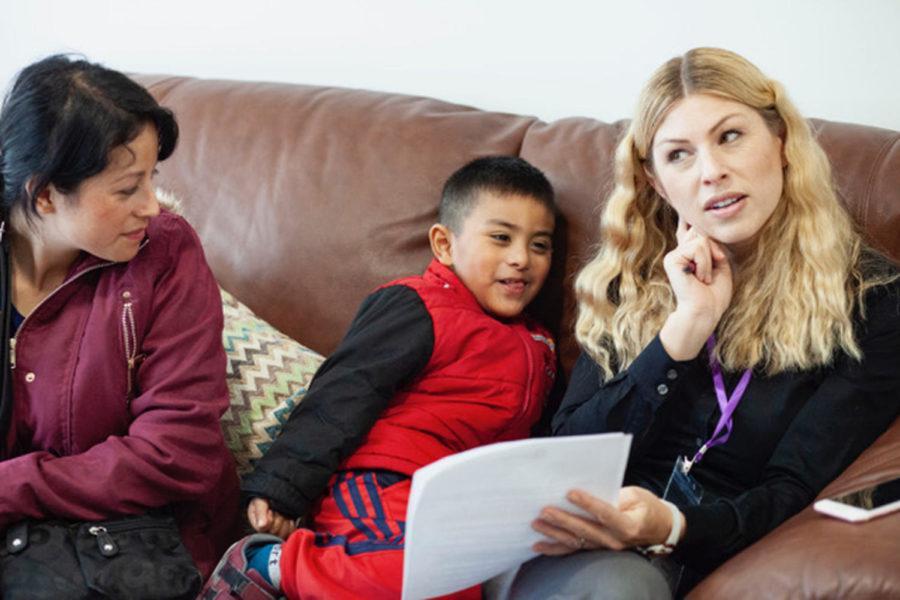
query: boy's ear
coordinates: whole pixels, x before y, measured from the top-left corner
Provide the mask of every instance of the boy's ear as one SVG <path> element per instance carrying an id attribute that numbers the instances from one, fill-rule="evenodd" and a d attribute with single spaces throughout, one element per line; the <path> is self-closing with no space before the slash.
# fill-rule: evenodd
<path id="1" fill-rule="evenodd" d="M 437 223 L 432 226 L 429 231 L 429 240 L 432 252 L 435 258 L 444 266 L 451 267 L 453 263 L 451 250 L 452 246 L 452 231 L 443 224 Z"/>

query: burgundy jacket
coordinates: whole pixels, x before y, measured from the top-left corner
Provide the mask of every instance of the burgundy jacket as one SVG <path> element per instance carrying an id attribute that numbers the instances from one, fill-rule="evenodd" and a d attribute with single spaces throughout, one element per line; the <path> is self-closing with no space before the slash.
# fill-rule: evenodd
<path id="1" fill-rule="evenodd" d="M 220 296 L 195 232 L 179 217 L 165 211 L 150 222 L 147 238 L 135 258 L 126 263 L 113 263 L 84 254 L 73 265 L 64 283 L 33 310 L 17 331 L 10 353 L 13 404 L 0 469 L 0 529 L 24 518 L 45 519 L 99 520 L 169 505 L 173 510 L 184 542 L 204 576 L 210 572 L 233 531 L 238 505 L 238 485 L 234 465 L 223 439 L 218 419 L 228 406 L 224 352 L 221 339 L 223 321 Z"/>

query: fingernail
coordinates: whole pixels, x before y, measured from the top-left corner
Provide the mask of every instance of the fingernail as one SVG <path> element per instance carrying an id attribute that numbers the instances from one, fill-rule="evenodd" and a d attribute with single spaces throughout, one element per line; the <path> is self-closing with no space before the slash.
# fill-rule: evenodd
<path id="1" fill-rule="evenodd" d="M 581 496 L 580 493 L 576 492 L 572 491 L 574 492 L 569 492 L 567 495 L 567 499 L 574 502 L 577 502 L 581 500 Z"/>

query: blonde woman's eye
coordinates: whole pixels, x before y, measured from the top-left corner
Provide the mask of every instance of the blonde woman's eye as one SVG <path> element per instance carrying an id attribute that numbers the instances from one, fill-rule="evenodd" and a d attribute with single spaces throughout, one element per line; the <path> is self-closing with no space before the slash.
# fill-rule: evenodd
<path id="1" fill-rule="evenodd" d="M 741 131 L 734 129 L 724 131 L 721 137 L 721 141 L 724 143 L 733 142 L 741 136 Z"/>
<path id="2" fill-rule="evenodd" d="M 672 163 L 678 162 L 684 159 L 687 154 L 685 150 L 681 149 L 677 149 L 669 152 L 666 156 L 667 162 Z"/>

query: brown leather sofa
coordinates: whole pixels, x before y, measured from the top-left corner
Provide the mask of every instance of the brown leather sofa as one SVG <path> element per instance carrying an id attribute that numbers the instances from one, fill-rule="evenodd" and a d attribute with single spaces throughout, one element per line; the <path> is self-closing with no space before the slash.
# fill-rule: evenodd
<path id="1" fill-rule="evenodd" d="M 430 258 L 426 232 L 436 216 L 436 204 L 443 181 L 452 171 L 474 157 L 487 154 L 518 154 L 543 170 L 555 186 L 563 218 L 551 277 L 534 310 L 557 333 L 567 371 L 578 353 L 571 331 L 573 308 L 571 281 L 597 241 L 598 217 L 611 184 L 614 147 L 626 122 L 607 123 L 579 117 L 546 123 L 529 116 L 488 112 L 426 98 L 327 87 L 206 80 L 141 74 L 135 77 L 176 113 L 183 133 L 175 156 L 161 165 L 158 183 L 181 197 L 186 215 L 197 229 L 220 284 L 277 328 L 323 354 L 333 351 L 361 299 L 376 285 L 402 275 L 420 273 Z M 692 598 L 801 597 L 900 598 L 900 511 L 866 524 L 845 524 L 807 509 L 718 569 L 693 591 Z M 842 123 L 813 121 L 834 166 L 837 182 L 849 209 L 871 241 L 900 262 L 900 132 Z M 900 420 L 822 493 L 825 495 L 900 475 Z"/>

